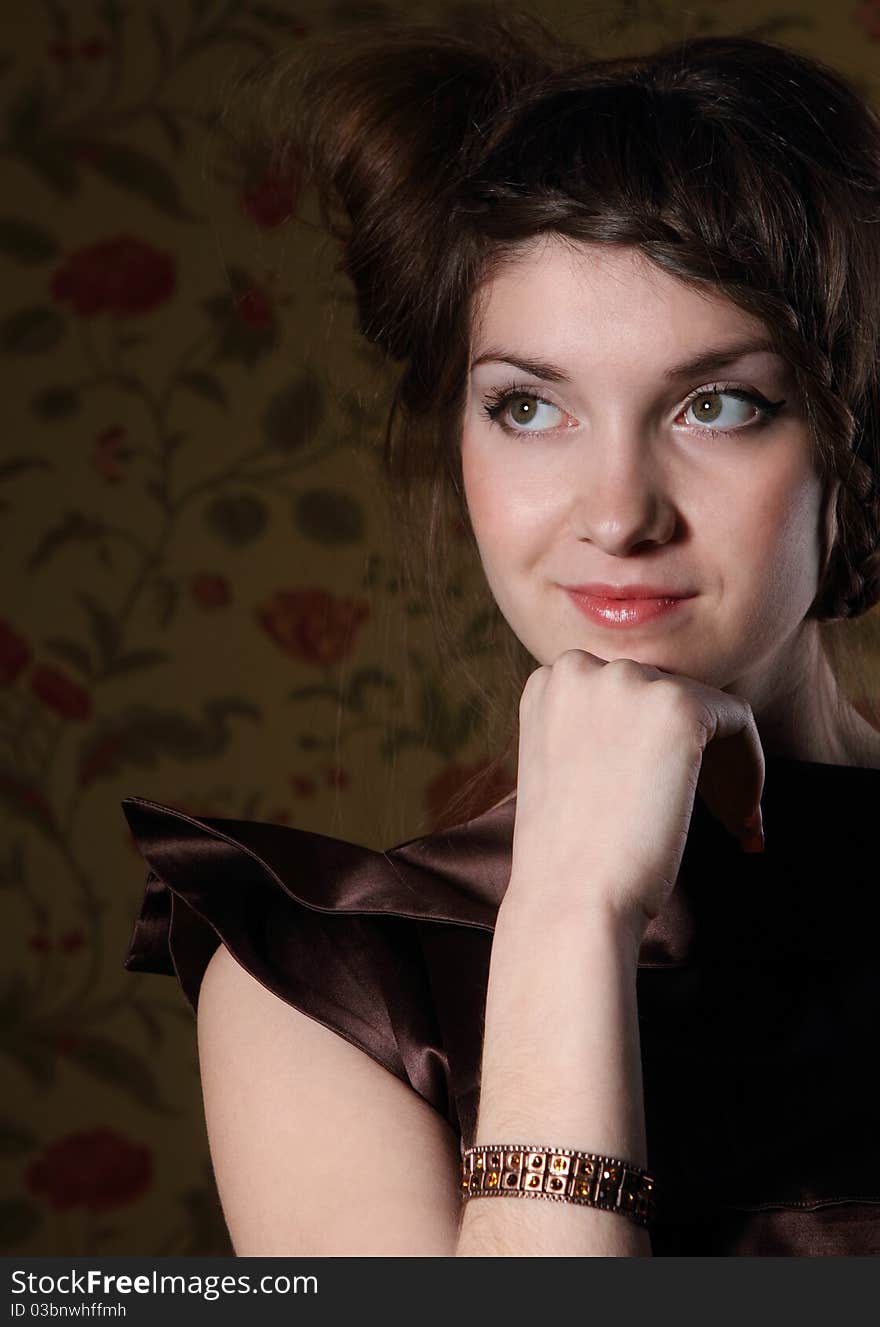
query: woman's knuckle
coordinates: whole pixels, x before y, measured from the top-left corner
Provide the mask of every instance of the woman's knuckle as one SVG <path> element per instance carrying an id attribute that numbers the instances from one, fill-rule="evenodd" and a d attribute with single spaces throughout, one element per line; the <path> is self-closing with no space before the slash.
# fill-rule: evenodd
<path id="1" fill-rule="evenodd" d="M 693 729 L 700 726 L 702 718 L 701 707 L 685 689 L 671 679 L 657 681 L 651 685 L 651 692 L 655 697 L 662 716 L 677 731 Z"/>
<path id="2" fill-rule="evenodd" d="M 620 657 L 607 662 L 603 670 L 603 675 L 611 682 L 621 682 L 628 684 L 643 678 L 643 667 L 638 662 L 626 657 Z"/>
<path id="3" fill-rule="evenodd" d="M 555 669 L 567 670 L 580 667 L 583 663 L 585 659 L 585 651 L 573 647 L 562 652 L 555 661 L 553 667 Z"/>

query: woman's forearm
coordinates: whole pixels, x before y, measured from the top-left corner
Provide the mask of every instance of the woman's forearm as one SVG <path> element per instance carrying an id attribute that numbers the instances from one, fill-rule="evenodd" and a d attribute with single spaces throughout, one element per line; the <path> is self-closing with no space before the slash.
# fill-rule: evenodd
<path id="1" fill-rule="evenodd" d="M 576 909 L 556 910 L 536 893 L 509 889 L 498 915 L 490 965 L 483 1042 L 480 1103 L 474 1143 L 494 1145 L 517 1143 L 567 1147 L 617 1157 L 642 1167 L 647 1166 L 645 1124 L 636 995 L 638 944 L 631 930 L 608 915 L 579 916 Z M 651 1256 L 649 1233 L 622 1214 L 542 1197 L 470 1197 L 464 1203 L 455 1256 Z"/>

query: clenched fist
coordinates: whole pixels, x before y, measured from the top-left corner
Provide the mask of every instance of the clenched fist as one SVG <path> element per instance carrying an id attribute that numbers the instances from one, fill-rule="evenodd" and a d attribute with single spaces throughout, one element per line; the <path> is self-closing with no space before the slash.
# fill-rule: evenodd
<path id="1" fill-rule="evenodd" d="M 571 917 L 609 911 L 640 935 L 661 909 L 676 884 L 697 789 L 713 815 L 735 836 L 749 832 L 748 819 L 759 813 L 765 773 L 764 756 L 751 707 L 746 700 L 680 675 L 624 658 L 607 661 L 575 647 L 529 675 L 521 695 L 518 768 L 510 895 L 513 899 L 530 890 Z"/>

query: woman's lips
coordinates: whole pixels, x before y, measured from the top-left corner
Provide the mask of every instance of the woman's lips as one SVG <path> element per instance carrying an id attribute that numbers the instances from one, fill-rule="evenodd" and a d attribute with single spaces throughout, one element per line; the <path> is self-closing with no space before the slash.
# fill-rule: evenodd
<path id="1" fill-rule="evenodd" d="M 590 619 L 603 625 L 619 627 L 638 625 L 678 610 L 694 596 L 685 596 L 673 598 L 649 598 L 631 599 L 609 598 L 566 590 L 574 605 Z"/>

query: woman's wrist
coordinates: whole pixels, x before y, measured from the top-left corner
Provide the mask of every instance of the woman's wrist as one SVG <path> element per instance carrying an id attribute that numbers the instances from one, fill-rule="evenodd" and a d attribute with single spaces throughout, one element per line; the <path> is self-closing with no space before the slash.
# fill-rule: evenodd
<path id="1" fill-rule="evenodd" d="M 575 887 L 563 888 L 558 881 L 541 882 L 532 875 L 529 879 L 513 869 L 499 909 L 496 927 L 517 928 L 543 935 L 555 931 L 575 932 L 584 944 L 607 946 L 637 969 L 642 940 L 650 920 L 637 900 L 631 904 L 615 901 L 610 892 L 597 887 L 596 882 L 579 881 Z"/>
<path id="2" fill-rule="evenodd" d="M 645 1133 L 637 1006 L 637 941 L 635 932 L 609 909 L 582 910 L 575 925 L 570 914 L 543 909 L 533 893 L 510 892 L 499 912 L 493 942 L 485 1015 L 480 1108 L 475 1142 L 496 1142 L 512 1136 L 624 1157 L 637 1165 L 645 1165 Z"/>

